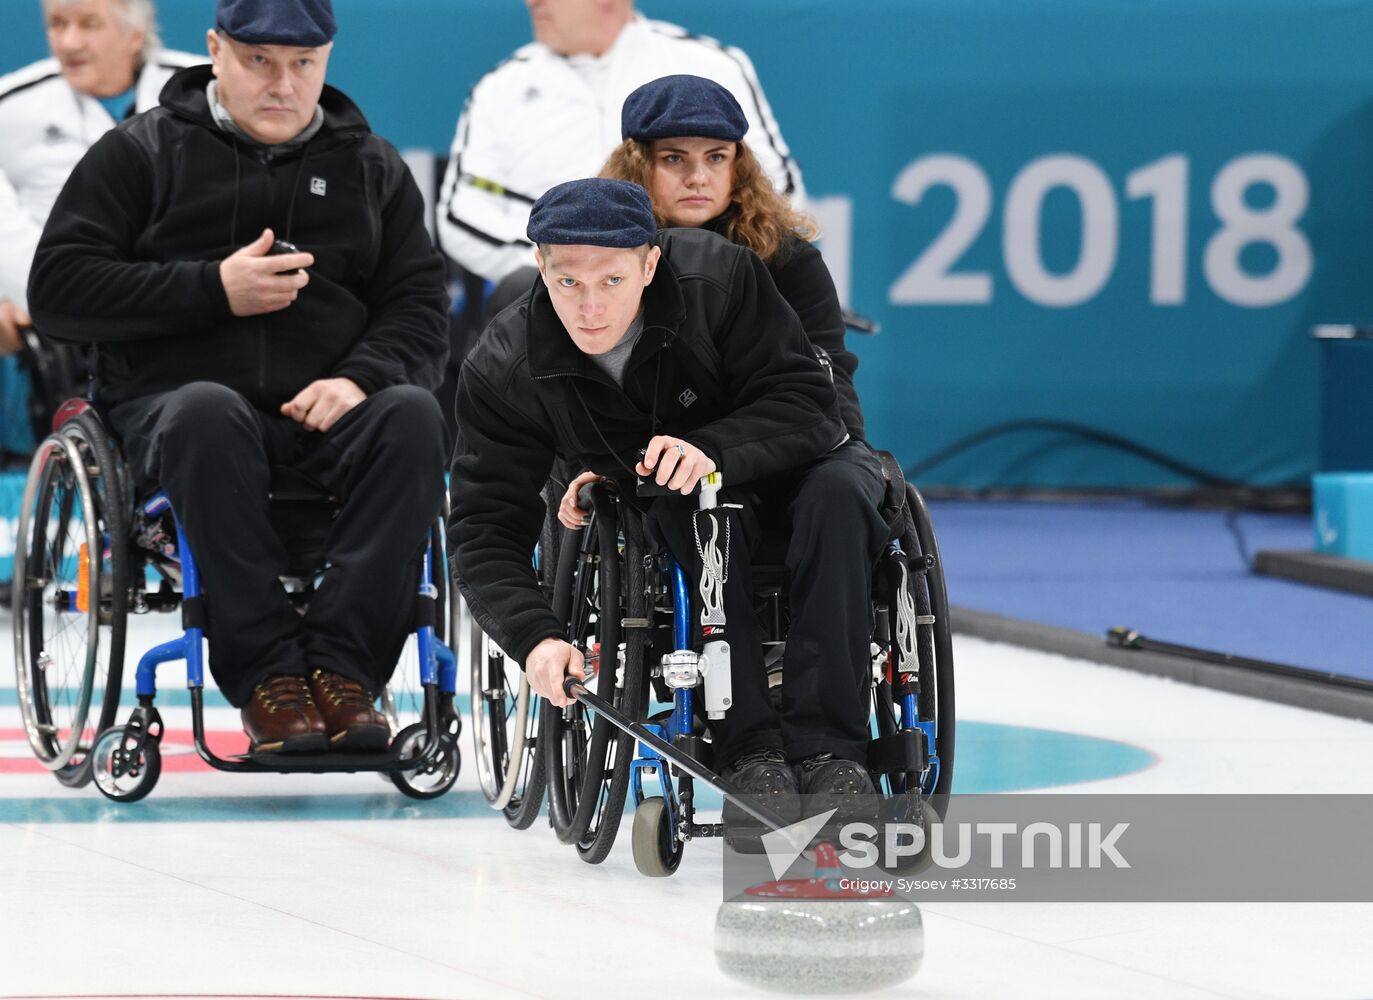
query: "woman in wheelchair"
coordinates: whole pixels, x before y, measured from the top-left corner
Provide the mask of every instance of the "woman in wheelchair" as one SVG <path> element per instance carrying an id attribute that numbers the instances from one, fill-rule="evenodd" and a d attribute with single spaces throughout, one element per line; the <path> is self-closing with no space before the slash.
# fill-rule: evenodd
<path id="1" fill-rule="evenodd" d="M 766 795 L 781 812 L 796 811 L 795 793 L 844 794 L 873 791 L 864 762 L 869 738 L 871 573 L 890 535 L 880 509 L 886 483 L 877 457 L 846 431 L 830 376 L 812 351 L 804 330 L 755 253 L 699 228 L 657 233 L 652 206 L 642 186 L 609 179 L 587 179 L 556 186 L 535 203 L 528 229 L 542 276 L 518 306 L 499 315 L 463 366 L 457 399 L 458 439 L 452 471 L 453 508 L 448 528 L 460 587 L 478 623 L 512 658 L 524 664 L 532 689 L 557 707 L 568 703 L 561 686 L 566 674 L 583 675 L 583 658 L 541 592 L 530 559 L 545 514 L 540 490 L 559 457 L 589 471 L 576 479 L 559 509 L 565 525 L 581 524 L 575 492 L 593 477 L 616 481 L 622 501 L 636 504 L 634 481 L 647 476 L 666 493 L 648 506 L 649 523 L 692 576 L 702 573 L 694 491 L 702 476 L 718 471 L 725 479 L 729 521 L 722 596 L 734 654 L 732 703 L 724 718 L 711 722 L 716 764 L 743 791 Z M 792 622 L 780 713 L 770 702 L 761 643 L 753 617 L 750 549 L 760 519 L 785 522 Z"/>
<path id="2" fill-rule="evenodd" d="M 698 76 L 672 75 L 649 82 L 630 93 L 622 109 L 622 144 L 610 155 L 600 175 L 639 184 L 649 191 L 659 227 L 700 227 L 719 234 L 754 251 L 764 261 L 779 292 L 796 313 L 813 345 L 828 356 L 845 425 L 853 440 L 865 439 L 863 416 L 853 379 L 859 360 L 845 346 L 845 319 L 834 283 L 818 250 L 811 243 L 820 234 L 814 220 L 795 209 L 777 192 L 744 139 L 749 124 L 735 97 L 717 82 Z"/>

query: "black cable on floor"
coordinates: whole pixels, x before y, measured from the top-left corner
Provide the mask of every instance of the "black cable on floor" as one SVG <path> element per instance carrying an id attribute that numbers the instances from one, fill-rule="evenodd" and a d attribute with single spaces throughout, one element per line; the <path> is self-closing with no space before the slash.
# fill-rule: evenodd
<path id="1" fill-rule="evenodd" d="M 1225 490 L 1244 490 L 1249 488 L 1246 484 L 1209 472 L 1117 434 L 1075 422 L 1038 418 L 1009 421 L 991 426 L 960 439 L 904 469 L 907 480 L 917 482 L 921 476 L 954 456 L 995 438 L 1025 431 L 1053 432 L 1084 439 L 1133 455 L 1207 487 Z"/>
<path id="2" fill-rule="evenodd" d="M 1238 519 L 1241 512 L 1247 510 L 1275 512 L 1309 509 L 1309 492 L 1304 485 L 1293 484 L 1272 488 L 1259 488 L 1213 473 L 1115 433 L 1075 422 L 1049 419 L 1021 419 L 997 424 L 964 437 L 905 468 L 904 473 L 908 481 L 917 482 L 929 471 L 953 457 L 995 438 L 1028 431 L 1057 433 L 1085 440 L 1134 456 L 1199 484 L 1200 489 L 1187 499 L 1152 497 L 1155 501 L 1180 505 L 1217 506 L 1226 510 L 1226 528 L 1234 539 L 1239 557 L 1246 568 L 1253 567 L 1248 545 Z"/>

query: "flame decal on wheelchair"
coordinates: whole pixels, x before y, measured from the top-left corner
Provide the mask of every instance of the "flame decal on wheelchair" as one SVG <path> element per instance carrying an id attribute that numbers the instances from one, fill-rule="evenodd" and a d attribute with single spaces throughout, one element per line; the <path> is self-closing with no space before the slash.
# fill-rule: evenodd
<path id="1" fill-rule="evenodd" d="M 904 559 L 900 564 L 900 572 L 901 576 L 897 590 L 897 638 L 900 654 L 900 662 L 904 664 L 916 664 L 915 636 L 918 623 L 914 602 L 909 585 L 909 571 Z"/>
<path id="2" fill-rule="evenodd" d="M 699 510 L 693 513 L 693 526 L 698 554 L 703 565 L 699 585 L 702 602 L 701 623 L 704 629 L 714 626 L 720 627 L 706 632 L 707 636 L 722 631 L 726 622 L 723 604 L 723 587 L 727 580 L 727 567 L 730 539 L 730 522 L 725 522 L 725 544 L 722 552 L 719 543 L 720 528 L 718 519 L 711 510 Z M 710 522 L 709 542 L 706 546 L 702 544 L 699 527 L 699 518 L 703 513 Z"/>

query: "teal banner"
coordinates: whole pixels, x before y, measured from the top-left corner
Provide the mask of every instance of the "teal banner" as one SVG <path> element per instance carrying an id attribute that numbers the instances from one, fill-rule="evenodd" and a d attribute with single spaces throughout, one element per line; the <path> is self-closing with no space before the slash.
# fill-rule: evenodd
<path id="1" fill-rule="evenodd" d="M 925 485 L 1126 488 L 1183 485 L 1188 480 L 1119 449 L 1060 430 L 1013 429 L 1027 421 L 1058 421 L 1121 437 L 1227 479 L 1262 485 L 1304 481 L 1317 465 L 1319 357 L 1307 331 L 1315 324 L 1373 322 L 1367 283 L 1373 258 L 1373 0 L 698 0 L 691 4 L 643 0 L 642 11 L 743 47 L 751 56 L 825 228 L 825 254 L 849 305 L 883 324 L 880 336 L 852 338 L 861 362 L 858 380 L 872 439 L 910 464 L 980 431 L 1009 423 L 1013 430 L 958 453 L 920 477 Z M 341 27 L 330 77 L 359 101 L 376 130 L 416 156 L 445 156 L 466 93 L 475 80 L 530 37 L 526 10 L 517 0 L 334 0 Z M 45 53 L 38 0 L 0 0 L 0 67 L 16 67 Z M 161 0 L 164 38 L 175 47 L 201 50 L 213 0 Z"/>
<path id="2" fill-rule="evenodd" d="M 0 470 L 0 587 L 8 587 L 12 578 L 13 564 L 17 532 L 17 523 L 21 506 L 25 477 L 23 469 Z"/>

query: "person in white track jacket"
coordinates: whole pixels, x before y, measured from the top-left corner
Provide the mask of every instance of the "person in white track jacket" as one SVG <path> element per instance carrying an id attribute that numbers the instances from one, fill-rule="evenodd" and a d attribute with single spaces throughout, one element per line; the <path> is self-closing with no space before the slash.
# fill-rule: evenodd
<path id="1" fill-rule="evenodd" d="M 205 57 L 160 48 L 150 0 L 44 0 L 43 9 L 52 56 L 0 77 L 0 297 L 23 309 L 30 263 L 46 219 L 71 170 L 93 144 L 124 117 L 156 106 L 163 85 L 177 69 L 207 61 Z M 4 322 L 0 319 L 0 342 L 4 339 Z"/>
<path id="2" fill-rule="evenodd" d="M 0 77 L 0 405 L 0 451 L 25 452 L 32 446 L 27 377 L 11 356 L 21 349 L 21 334 L 31 323 L 27 310 L 26 289 L 32 258 L 47 217 L 69 174 L 88 149 L 121 119 L 156 106 L 162 85 L 180 68 L 207 61 L 205 57 L 161 48 L 152 0 L 42 0 L 42 10 L 51 56 Z"/>
<path id="3" fill-rule="evenodd" d="M 749 57 L 741 50 L 636 13 L 632 0 L 526 0 L 536 38 L 479 80 L 470 93 L 458 124 L 442 190 L 438 224 L 439 239 L 447 254 L 466 269 L 494 282 L 534 262 L 525 234 L 531 204 L 555 184 L 597 174 L 606 157 L 620 143 L 621 106 L 631 90 L 666 74 L 688 73 L 713 79 L 732 91 L 749 121 L 748 141 L 777 190 L 799 206 L 804 196 L 801 174 L 778 127 Z"/>

